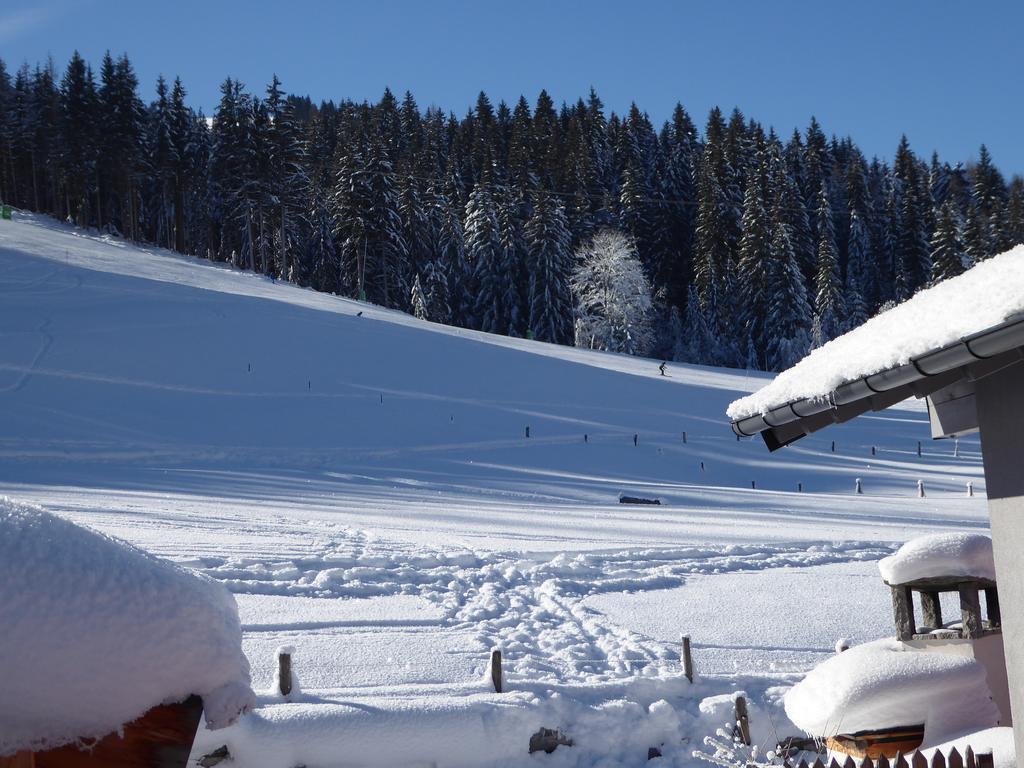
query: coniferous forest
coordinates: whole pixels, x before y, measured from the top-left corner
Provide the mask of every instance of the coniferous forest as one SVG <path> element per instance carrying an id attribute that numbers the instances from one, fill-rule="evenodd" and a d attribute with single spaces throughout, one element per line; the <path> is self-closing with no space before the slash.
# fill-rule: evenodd
<path id="1" fill-rule="evenodd" d="M 635 105 L 625 114 L 607 113 L 595 91 L 573 104 L 556 105 L 543 90 L 534 102 L 492 104 L 483 92 L 462 118 L 385 91 L 378 103 L 323 102 L 286 94 L 277 78 L 259 94 L 228 78 L 212 119 L 190 108 L 183 83 L 158 80 L 153 100 L 144 101 L 129 58 L 105 56 L 97 72 L 76 53 L 62 73 L 50 62 L 10 72 L 0 60 L 0 201 L 92 228 L 415 314 L 434 321 L 493 332 L 699 363 L 777 370 L 888 306 L 1024 240 L 1024 181 L 1004 179 L 984 146 L 971 166 L 916 156 L 904 137 L 891 161 L 865 157 L 851 138 L 829 137 L 812 117 L 806 130 L 782 137 L 740 113 L 713 109 L 699 127 L 681 105 L 658 127 Z M 594 314 L 617 319 L 607 333 L 595 325 Z"/>

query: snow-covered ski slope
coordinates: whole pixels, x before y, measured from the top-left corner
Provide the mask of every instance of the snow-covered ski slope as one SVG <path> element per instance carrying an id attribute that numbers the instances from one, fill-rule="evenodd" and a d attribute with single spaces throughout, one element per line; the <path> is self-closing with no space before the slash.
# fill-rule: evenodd
<path id="1" fill-rule="evenodd" d="M 886 633 L 892 620 L 875 562 L 919 532 L 987 529 L 979 443 L 930 442 L 925 412 L 918 402 L 843 424 L 771 456 L 760 442 L 735 440 L 724 414 L 728 402 L 765 384 L 765 375 L 671 364 L 661 378 L 656 362 L 436 326 L 396 312 L 271 281 L 261 276 L 75 230 L 41 217 L 20 215 L 0 225 L 0 491 L 124 539 L 222 580 L 238 597 L 256 687 L 270 687 L 274 648 L 293 643 L 305 698 L 288 705 L 267 697 L 257 717 L 226 736 L 244 766 L 330 765 L 324 756 L 344 747 L 352 764 L 401 765 L 415 758 L 447 765 L 529 764 L 521 734 L 540 725 L 568 728 L 577 745 L 546 758 L 551 765 L 629 764 L 649 739 L 665 740 L 665 764 L 685 764 L 708 724 L 697 712 L 698 697 L 744 687 L 755 697 L 828 655 L 839 635 L 861 641 Z M 504 648 L 509 695 L 489 697 L 484 676 L 490 648 Z M 692 634 L 701 684 L 680 684 L 678 633 Z M 431 734 L 468 719 L 484 730 L 464 730 L 460 748 Z M 619 505 L 619 494 L 660 498 L 662 506 Z M 488 717 L 500 720 L 504 741 L 491 739 Z M 405 729 L 411 742 L 388 741 L 380 736 Z M 475 738 L 494 741 L 482 762 Z M 843 613 L 853 598 L 864 614 Z M 368 724 L 366 706 L 381 714 Z"/>

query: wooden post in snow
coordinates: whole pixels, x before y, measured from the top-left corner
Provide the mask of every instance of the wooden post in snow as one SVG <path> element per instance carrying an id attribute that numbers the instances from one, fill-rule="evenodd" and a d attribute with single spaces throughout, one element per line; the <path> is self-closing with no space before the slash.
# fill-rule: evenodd
<path id="1" fill-rule="evenodd" d="M 491 677 L 493 686 L 496 693 L 503 693 L 502 659 L 502 653 L 500 649 L 493 649 L 491 653 Z"/>
<path id="2" fill-rule="evenodd" d="M 682 651 L 681 655 L 682 659 L 684 674 L 689 682 L 693 683 L 693 670 L 691 648 L 691 640 L 689 635 L 685 634 L 682 637 Z"/>
<path id="3" fill-rule="evenodd" d="M 290 649 L 281 649 L 278 653 L 278 671 L 279 691 L 282 696 L 288 696 L 292 690 L 292 665 Z"/>
<path id="4" fill-rule="evenodd" d="M 749 720 L 747 702 L 744 696 L 737 696 L 734 701 L 734 711 L 737 735 L 744 745 L 750 746 L 751 740 L 749 726 Z"/>

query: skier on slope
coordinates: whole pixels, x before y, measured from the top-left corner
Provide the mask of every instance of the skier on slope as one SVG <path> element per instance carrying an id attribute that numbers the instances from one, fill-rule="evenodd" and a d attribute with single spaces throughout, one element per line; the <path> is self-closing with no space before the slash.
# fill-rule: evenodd
<path id="1" fill-rule="evenodd" d="M 666 370 L 667 362 L 663 361 L 659 366 L 660 375 L 662 376 L 666 376 Z"/>

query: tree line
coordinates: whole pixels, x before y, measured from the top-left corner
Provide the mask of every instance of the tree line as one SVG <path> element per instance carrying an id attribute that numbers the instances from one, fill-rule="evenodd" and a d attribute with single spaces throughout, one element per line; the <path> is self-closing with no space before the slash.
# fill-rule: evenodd
<path id="1" fill-rule="evenodd" d="M 786 139 L 735 109 L 728 116 L 714 107 L 700 131 L 681 104 L 660 127 L 634 104 L 625 114 L 607 113 L 595 91 L 574 103 L 557 105 L 544 90 L 536 100 L 494 105 L 483 92 L 463 117 L 385 91 L 378 103 L 320 102 L 285 93 L 277 77 L 258 95 L 229 77 L 212 119 L 187 105 L 184 84 L 158 78 L 154 100 L 144 102 L 129 57 L 105 55 L 98 73 L 76 52 L 60 75 L 52 61 L 10 73 L 0 60 L 0 199 L 15 206 L 303 285 L 414 313 L 429 320 L 492 332 L 707 364 L 778 370 L 890 305 L 1024 240 L 1024 181 L 1004 179 L 984 146 L 970 165 L 918 157 L 903 137 L 892 162 L 866 157 L 850 138 L 828 137 L 815 119 Z M 614 318 L 614 330 L 595 330 L 595 314 Z M 635 261 L 641 272 L 617 275 Z"/>

